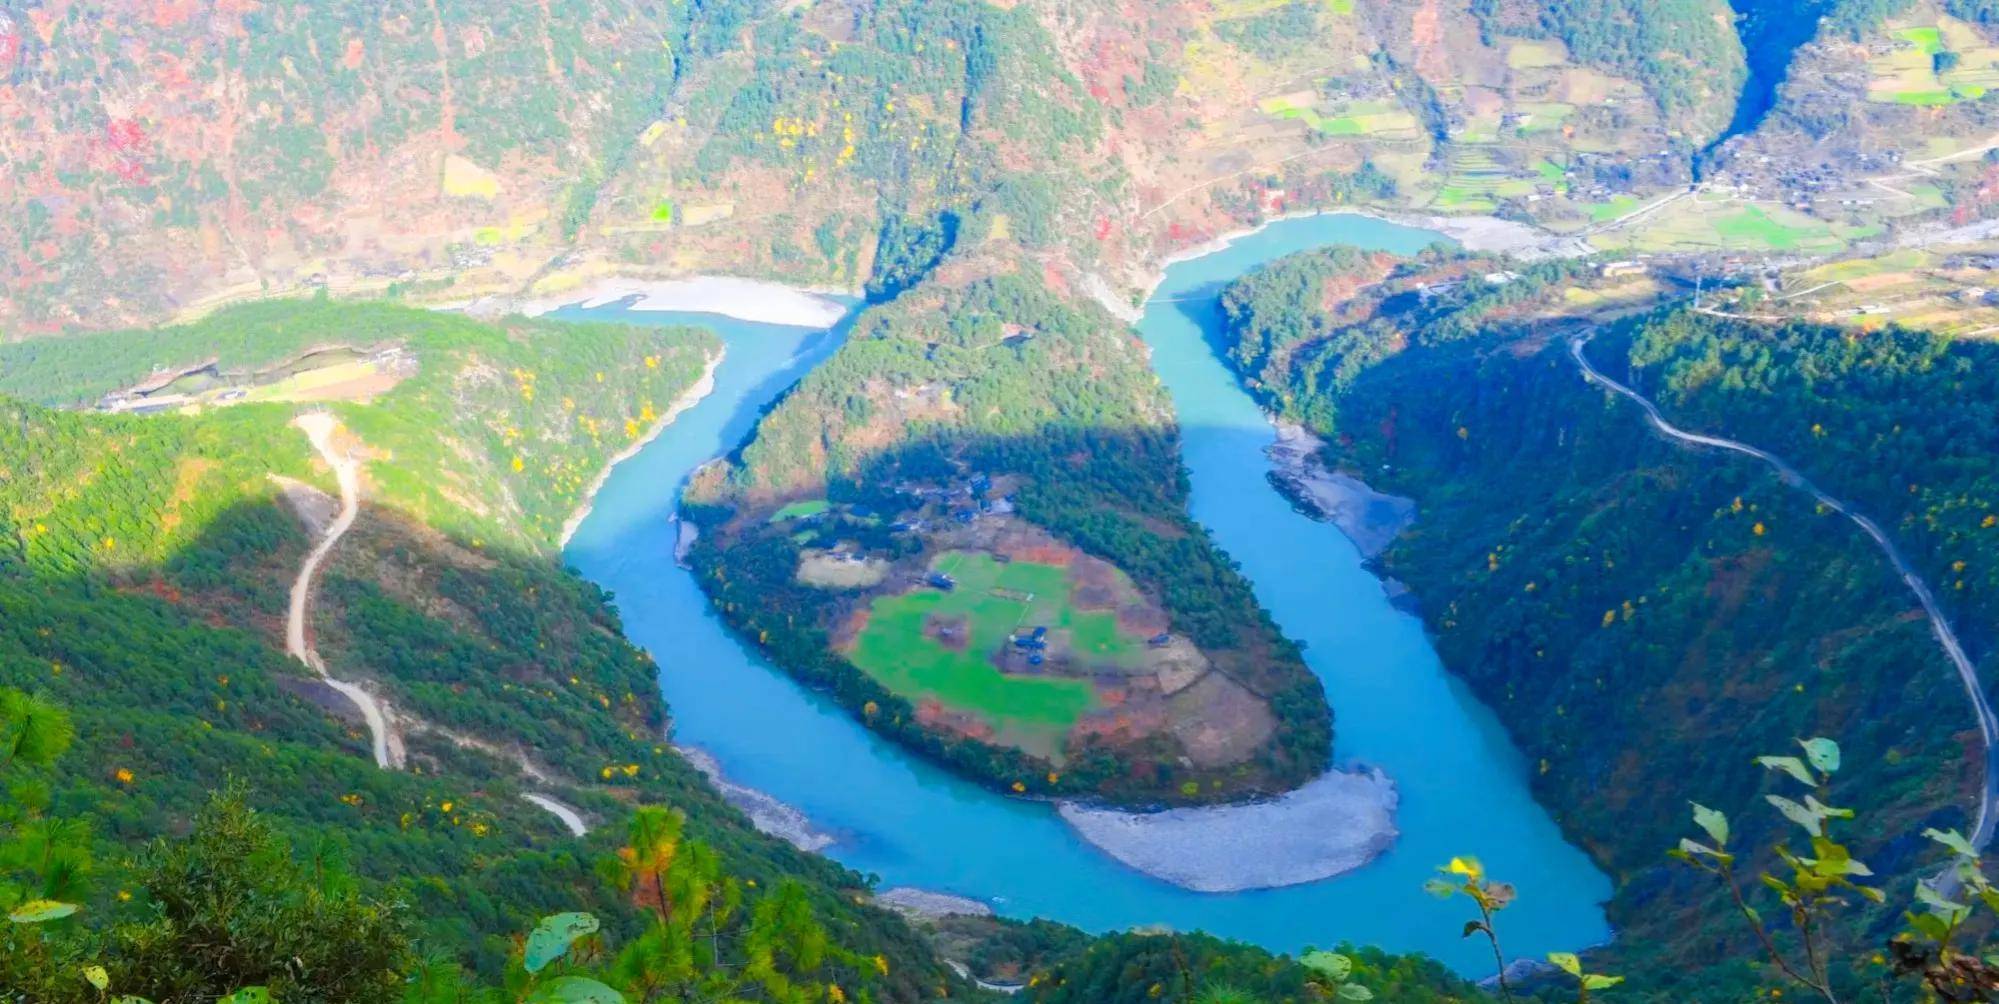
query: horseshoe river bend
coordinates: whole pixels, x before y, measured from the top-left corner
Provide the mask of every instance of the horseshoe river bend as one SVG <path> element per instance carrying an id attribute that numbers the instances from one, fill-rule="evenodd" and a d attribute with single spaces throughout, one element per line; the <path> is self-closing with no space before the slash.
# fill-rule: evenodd
<path id="1" fill-rule="evenodd" d="M 1470 904 L 1435 901 L 1420 886 L 1454 855 L 1474 855 L 1520 890 L 1504 929 L 1509 954 L 1524 958 L 1601 943 L 1610 935 L 1601 907 L 1611 885 L 1528 794 L 1528 767 L 1494 718 L 1440 663 L 1416 617 L 1395 607 L 1353 543 L 1335 527 L 1298 514 L 1266 481 L 1273 428 L 1211 348 L 1223 285 L 1266 261 L 1333 243 L 1410 254 L 1441 238 L 1431 232 L 1348 214 L 1285 220 L 1167 270 L 1137 326 L 1177 410 L 1192 487 L 1192 513 L 1240 565 L 1280 627 L 1302 644 L 1334 707 L 1338 762 L 1383 770 L 1399 793 L 1394 846 L 1364 867 L 1333 878 L 1285 888 L 1231 893 L 1199 893 L 1134 871 L 1083 840 L 1049 804 L 1006 798 L 955 778 L 880 738 L 746 648 L 713 614 L 692 575 L 673 561 L 677 493 L 692 469 L 742 443 L 766 405 L 838 346 L 842 331 L 778 326 L 707 314 L 637 310 L 630 300 L 557 311 L 565 319 L 697 324 L 714 330 L 728 346 L 713 392 L 611 473 L 564 553 L 569 565 L 614 595 L 628 635 L 655 656 L 674 718 L 674 742 L 706 752 L 730 781 L 795 809 L 828 855 L 893 887 L 914 887 L 982 901 L 1004 916 L 1054 918 L 1095 932 L 1150 924 L 1209 932 L 1288 952 L 1345 941 L 1429 954 L 1470 975 L 1490 972 L 1490 949 L 1458 937 Z M 1232 834 L 1245 854 L 1257 854 L 1257 833 Z"/>

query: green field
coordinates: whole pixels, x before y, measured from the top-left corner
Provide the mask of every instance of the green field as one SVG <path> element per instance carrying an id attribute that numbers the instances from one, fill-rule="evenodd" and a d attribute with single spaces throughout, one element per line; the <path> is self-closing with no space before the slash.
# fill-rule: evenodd
<path id="1" fill-rule="evenodd" d="M 1738 212 L 1715 219 L 1712 224 L 1716 232 L 1732 245 L 1763 245 L 1775 250 L 1792 250 L 1819 235 L 1811 230 L 1785 225 L 1758 207 L 1749 206 Z"/>
<path id="2" fill-rule="evenodd" d="M 774 523 L 820 515 L 828 511 L 832 507 L 827 499 L 810 499 L 790 503 L 773 513 L 768 522 Z"/>
<path id="3" fill-rule="evenodd" d="M 1916 27 L 1900 30 L 1895 33 L 1898 37 L 1913 44 L 1925 55 L 1934 55 L 1944 50 L 1943 39 L 1939 28 L 1931 26 L 1929 27 Z"/>
<path id="4" fill-rule="evenodd" d="M 873 600 L 867 621 L 848 654 L 852 662 L 896 693 L 914 700 L 933 699 L 952 709 L 980 714 L 1003 732 L 1053 753 L 1061 738 L 1097 702 L 1090 683 L 1074 679 L 1009 675 L 1001 672 L 991 657 L 1004 650 L 1014 630 L 1047 626 L 1052 644 L 1090 663 L 1134 668 L 1145 659 L 1145 643 L 1122 632 L 1113 612 L 1076 609 L 1067 568 L 1025 561 L 1002 563 L 981 552 L 947 552 L 933 561 L 931 569 L 951 575 L 958 584 L 951 593 L 928 587 Z M 926 624 L 932 617 L 964 620 L 967 642 L 960 652 L 925 634 Z"/>
<path id="5" fill-rule="evenodd" d="M 1344 102 L 1335 115 L 1323 116 L 1309 106 L 1297 103 L 1292 96 L 1280 96 L 1259 101 L 1259 108 L 1263 113 L 1277 118 L 1301 121 L 1314 130 L 1330 136 L 1359 136 L 1409 132 L 1418 128 L 1416 118 L 1394 101 L 1362 101 Z"/>

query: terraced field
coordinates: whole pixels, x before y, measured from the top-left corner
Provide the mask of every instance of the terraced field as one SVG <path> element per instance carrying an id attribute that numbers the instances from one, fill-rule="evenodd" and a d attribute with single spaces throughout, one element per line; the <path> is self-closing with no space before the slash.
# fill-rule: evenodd
<path id="1" fill-rule="evenodd" d="M 1896 29 L 1889 34 L 1898 43 L 1894 49 L 1868 59 L 1868 99 L 1875 102 L 1932 107 L 1979 100 L 1999 86 L 1999 51 L 1976 28 L 1948 17 Z"/>
<path id="2" fill-rule="evenodd" d="M 1315 93 L 1308 90 L 1268 98 L 1259 103 L 1259 110 L 1272 117 L 1303 122 L 1312 129 L 1330 136 L 1414 136 L 1420 127 L 1415 117 L 1394 100 L 1365 100 L 1321 102 Z M 1327 106 L 1323 114 L 1316 107 L 1323 103 Z"/>

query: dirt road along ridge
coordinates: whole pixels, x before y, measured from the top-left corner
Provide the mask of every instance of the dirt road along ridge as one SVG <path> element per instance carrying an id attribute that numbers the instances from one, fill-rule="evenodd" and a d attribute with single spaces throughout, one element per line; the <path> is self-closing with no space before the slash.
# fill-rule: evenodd
<path id="1" fill-rule="evenodd" d="M 1958 672 L 1977 721 L 1985 750 L 1984 781 L 1970 843 L 1981 851 L 1990 844 L 1995 831 L 1994 801 L 1999 798 L 1999 723 L 1971 662 L 1930 587 L 1875 520 L 1816 486 L 1786 461 L 1762 449 L 1730 439 L 1691 432 L 1671 424 L 1654 402 L 1630 387 L 1599 372 L 1583 351 L 1597 330 L 1589 329 L 1570 338 L 1570 352 L 1586 381 L 1597 384 L 1639 405 L 1656 431 L 1669 440 L 1682 444 L 1710 448 L 1751 456 L 1771 467 L 1786 484 L 1808 493 L 1827 508 L 1853 521 L 1878 546 L 1926 614 L 1941 647 Z"/>

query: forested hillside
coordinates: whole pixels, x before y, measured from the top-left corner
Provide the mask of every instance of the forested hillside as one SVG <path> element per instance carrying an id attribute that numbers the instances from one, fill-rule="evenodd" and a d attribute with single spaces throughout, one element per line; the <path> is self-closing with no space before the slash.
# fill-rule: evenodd
<path id="1" fill-rule="evenodd" d="M 1893 328 L 1865 335 L 1808 324 L 1773 326 L 1679 311 L 1650 317 L 1612 332 L 1602 343 L 1603 358 L 1625 362 L 1636 384 L 1647 389 L 1675 421 L 1695 430 L 1743 437 L 1786 458 L 1814 481 L 1886 525 L 1930 581 L 1979 661 L 1990 669 L 1999 610 L 1999 493 L 1988 461 L 1995 449 L 1993 349 L 1986 342 L 1949 340 L 1930 333 Z"/>
<path id="2" fill-rule="evenodd" d="M 0 346 L 0 393 L 52 405 L 83 404 L 128 388 L 177 377 L 130 402 L 141 405 L 272 400 L 319 402 L 339 415 L 367 450 L 387 461 L 371 469 L 371 489 L 420 522 L 470 538 L 503 538 L 530 550 L 550 547 L 607 460 L 652 429 L 720 354 L 719 342 L 704 332 L 684 330 L 665 337 L 653 330 L 512 320 L 497 324 L 377 303 L 343 304 L 322 299 L 249 304 L 185 326 L 110 332 Z"/>
<path id="3" fill-rule="evenodd" d="M 691 557 L 720 611 L 785 668 L 826 689 L 869 724 L 1002 788 L 1019 792 L 1090 793 L 1127 802 L 1214 800 L 1294 786 L 1322 770 L 1328 760 L 1329 717 L 1319 683 L 1257 605 L 1249 585 L 1187 515 L 1176 433 L 1137 343 L 1097 308 L 1071 300 L 1033 276 L 973 261 L 860 318 L 847 344 L 765 417 L 732 466 L 712 469 L 690 489 L 688 515 L 705 530 Z M 1163 732 L 1145 724 L 1151 670 L 1136 671 L 1101 712 L 1049 723 L 1073 728 L 1044 745 L 1012 741 L 996 698 L 899 683 L 887 670 L 865 671 L 848 646 L 876 591 L 959 555 L 990 552 L 1025 569 L 1030 561 L 1068 569 L 1105 561 L 1135 581 L 1138 594 L 1123 601 L 1161 617 L 1131 640 L 1138 668 L 1170 655 Z M 812 581 L 813 562 L 826 553 L 885 572 L 845 586 Z M 1040 687 L 1061 661 L 1012 665 L 998 654 L 994 688 Z M 1042 623 L 1031 602 L 1003 626 L 1023 632 Z M 1224 734 L 1219 748 L 1203 754 L 1192 734 L 1210 727 Z M 1146 617 L 1129 605 L 1118 612 L 1119 623 Z M 895 636 L 885 644 L 922 646 L 921 639 Z M 956 628 L 918 617 L 929 633 Z M 1166 644 L 1183 634 L 1193 649 Z"/>
<path id="4" fill-rule="evenodd" d="M 0 258 L 0 316 L 8 337 L 156 321 L 224 303 L 320 288 L 348 296 L 403 295 L 434 302 L 559 292 L 604 275 L 725 270 L 858 289 L 898 227 L 949 228 L 954 240 L 1045 253 L 1134 285 L 1161 255 L 1283 210 L 1366 202 L 1532 219 L 1567 232 L 1603 224 L 1688 181 L 1697 152 L 1777 105 L 1764 144 L 1850 133 L 1840 144 L 1903 134 L 1970 140 L 1991 60 L 1977 3 L 1839 0 L 1774 17 L 1750 2 L 1387 3 L 983 2 L 783 3 L 754 0 L 634 7 L 570 0 L 519 10 L 453 2 L 242 6 L 209 0 L 91 9 L 61 0 L 35 0 L 0 22 L 0 144 L 9 150 L 0 199 L 19 223 Z M 1949 186 L 1861 216 L 1826 204 L 1820 220 L 1777 214 L 1788 229 L 1855 228 L 1974 200 Z M 1807 86 L 1776 90 L 1802 41 Z M 1708 238 L 1697 228 L 1646 239 L 1690 249 Z M 1761 243 L 1718 209 L 1728 242 Z M 1785 175 L 1786 191 L 1821 192 L 1825 180 Z M 1837 59 L 1865 61 L 1866 74 L 1832 71 Z M 1946 119 L 1908 129 L 1915 111 Z"/>
<path id="5" fill-rule="evenodd" d="M 512 938 L 545 914 L 578 907 L 598 912 L 609 930 L 634 935 L 643 918 L 625 898 L 593 879 L 593 860 L 614 845 L 634 805 L 670 806 L 689 814 L 688 835 L 714 847 L 729 874 L 770 887 L 789 877 L 808 883 L 807 898 L 848 949 L 889 959 L 877 991 L 900 1000 L 930 995 L 944 973 L 901 922 L 853 903 L 861 878 L 760 836 L 662 741 L 663 713 L 652 663 L 623 640 L 602 596 L 547 560 L 532 514 L 461 496 L 459 506 L 487 505 L 485 539 L 426 522 L 408 506 L 430 497 L 405 487 L 433 474 L 455 448 L 446 436 L 400 438 L 368 455 L 363 524 L 341 548 L 315 607 L 319 645 L 336 676 L 363 679 L 395 709 L 410 751 L 410 770 L 377 770 L 341 700 L 280 654 L 286 589 L 310 538 L 283 497 L 305 510 L 310 489 L 281 486 L 275 475 L 325 484 L 304 436 L 287 425 L 296 405 L 249 402 L 188 415 L 115 416 L 65 413 L 10 402 L 0 426 L 0 607 L 0 685 L 45 693 L 74 719 L 78 742 L 52 769 L 50 817 L 90 822 L 98 867 L 87 888 L 89 917 L 136 919 L 148 908 L 132 887 L 130 847 L 154 837 L 183 834 L 209 791 L 238 778 L 245 799 L 295 843 L 336 854 L 373 894 L 406 901 L 421 945 L 495 974 Z M 692 383 L 713 343 L 703 332 L 541 325 L 510 330 L 416 312 L 274 303 L 245 316 L 226 314 L 171 339 L 209 354 L 227 347 L 229 327 L 290 309 L 302 331 L 318 320 L 317 341 L 360 330 L 401 339 L 445 389 L 456 367 L 532 366 L 543 393 L 636 413 L 647 393 L 674 395 Z M 360 441 L 420 420 L 481 443 L 488 423 L 527 420 L 492 406 L 439 414 L 422 376 L 372 402 L 333 405 Z M 521 793 L 556 790 L 608 836 L 579 841 Z M 549 499 L 569 490 L 539 469 L 487 459 L 499 476 L 546 479 Z M 591 448 L 573 443 L 566 457 L 587 462 Z"/>
<path id="6" fill-rule="evenodd" d="M 1981 775 L 1974 720 L 1957 679 L 1907 591 L 1860 531 L 1746 457 L 1684 451 L 1654 436 L 1637 408 L 1581 381 L 1566 340 L 1574 325 L 1531 321 L 1545 269 L 1500 287 L 1481 282 L 1477 265 L 1464 287 L 1418 298 L 1409 287 L 1461 274 L 1465 263 L 1444 261 L 1416 270 L 1336 250 L 1293 258 L 1250 276 L 1228 291 L 1237 364 L 1268 403 L 1334 441 L 1326 459 L 1419 502 L 1420 520 L 1383 556 L 1384 571 L 1410 586 L 1445 662 L 1490 702 L 1534 763 L 1534 787 L 1559 821 L 1619 882 L 1610 912 L 1621 938 L 1606 953 L 1666 1000 L 1695 989 L 1733 1000 L 1755 977 L 1722 963 L 1747 951 L 1747 932 L 1716 926 L 1730 905 L 1661 857 L 1686 828 L 1683 803 L 1646 793 L 1683 792 L 1698 774 L 1700 802 L 1752 819 L 1766 780 L 1748 753 L 1785 748 L 1795 737 L 1838 733 L 1850 753 L 1837 795 L 1870 820 L 1855 849 L 1891 887 L 1936 866 L 1918 833 L 1926 828 L 1968 828 Z M 1769 367 L 1701 368 L 1706 321 L 1675 315 L 1630 326 L 1639 346 L 1689 345 L 1675 385 L 1693 394 L 1704 371 L 1722 388 Z M 1884 912 L 1841 932 L 1851 944 L 1878 941 L 1897 919 Z M 1614 332 L 1589 349 L 1613 373 L 1631 341 Z M 1909 453 L 1894 463 L 1949 471 L 1947 455 Z M 1752 438 L 1778 425 L 1766 413 L 1737 427 Z M 1661 361 L 1658 348 L 1630 348 L 1633 361 Z M 1775 351 L 1754 340 L 1742 352 Z M 1790 419 L 1809 439 L 1811 422 Z"/>

